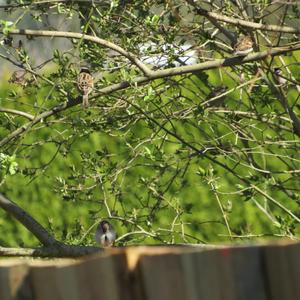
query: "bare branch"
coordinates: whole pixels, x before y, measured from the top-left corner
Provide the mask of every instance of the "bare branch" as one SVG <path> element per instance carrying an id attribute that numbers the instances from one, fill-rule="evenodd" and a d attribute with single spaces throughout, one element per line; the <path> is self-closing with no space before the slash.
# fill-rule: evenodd
<path id="1" fill-rule="evenodd" d="M 32 257 L 76 257 L 99 252 L 104 250 L 98 247 L 88 246 L 66 245 L 55 245 L 53 246 L 37 248 L 12 248 L 0 247 L 0 256 L 8 256 L 13 257 L 17 256 Z"/>
<path id="2" fill-rule="evenodd" d="M 28 113 L 22 111 L 18 111 L 18 110 L 0 107 L 0 112 L 8 113 L 18 115 L 26 118 L 32 121 L 34 118 L 34 116 Z"/>
<path id="3" fill-rule="evenodd" d="M 247 21 L 240 19 L 228 17 L 227 16 L 212 12 L 210 12 L 202 8 L 196 7 L 196 6 L 193 0 L 187 0 L 187 2 L 193 6 L 198 14 L 208 18 L 210 19 L 212 18 L 219 21 L 222 21 L 229 24 L 245 27 L 252 30 L 258 30 L 275 32 L 292 33 L 300 33 L 300 29 L 298 28 L 291 27 L 287 26 L 269 25 Z"/>
<path id="4" fill-rule="evenodd" d="M 5 196 L 0 193 L 0 207 L 4 210 L 10 214 L 21 223 L 31 232 L 35 235 L 38 240 L 45 246 L 50 246 L 59 244 L 59 242 L 52 237 L 46 230 L 43 226 L 34 219 L 24 210 L 15 203 L 6 198 Z"/>
<path id="5" fill-rule="evenodd" d="M 88 246 L 66 245 L 58 246 L 36 248 L 12 248 L 0 247 L 0 256 L 15 257 L 19 256 L 28 257 L 58 257 L 62 258 L 73 257 L 78 257 L 83 256 L 89 254 L 98 253 L 104 251 L 104 249 L 99 247 Z M 143 247 L 152 247 L 150 246 L 159 247 L 164 247 L 173 248 L 177 247 L 186 248 L 190 248 L 202 250 L 220 249 L 228 247 L 225 245 L 193 244 L 178 244 L 174 245 L 157 244 L 153 245 L 143 245 Z M 114 249 L 123 249 L 118 247 L 114 247 Z"/>
<path id="6" fill-rule="evenodd" d="M 280 203 L 275 199 L 266 193 L 258 187 L 256 185 L 250 184 L 252 188 L 258 192 L 258 193 L 262 195 L 271 202 L 278 207 L 284 211 L 296 221 L 299 223 L 300 223 L 300 219 L 288 209 Z"/>
<path id="7" fill-rule="evenodd" d="M 251 62 L 262 60 L 270 56 L 277 56 L 288 52 L 295 51 L 300 49 L 300 42 L 293 44 L 289 45 L 270 49 L 260 52 L 253 53 L 248 55 L 244 57 L 239 56 L 229 57 L 231 58 L 220 59 L 214 60 L 192 65 L 166 69 L 153 72 L 149 78 L 160 78 L 177 75 L 196 72 L 202 70 L 207 70 L 238 65 L 242 65 Z"/>
<path id="8" fill-rule="evenodd" d="M 188 66 L 176 67 L 158 71 L 152 71 L 140 61 L 137 57 L 118 46 L 108 41 L 93 36 L 81 34 L 81 33 L 57 31 L 52 31 L 16 29 L 10 31 L 10 34 L 21 35 L 41 36 L 46 37 L 50 36 L 53 37 L 61 37 L 87 40 L 111 49 L 126 57 L 142 70 L 142 71 L 148 78 L 153 79 L 195 72 L 201 70 L 207 70 L 221 67 L 239 65 L 250 62 L 261 60 L 269 56 L 275 56 L 300 49 L 300 44 L 299 42 L 280 47 L 273 48 L 268 50 L 251 54 L 245 57 L 236 56 L 234 57 L 205 62 Z M 4 33 L 1 29 L 0 32 Z"/>
<path id="9" fill-rule="evenodd" d="M 18 29 L 10 30 L 8 34 L 15 35 L 40 36 L 41 37 L 52 37 L 72 38 L 82 40 L 90 41 L 115 51 L 130 60 L 134 64 L 147 76 L 151 75 L 152 71 L 137 58 L 136 56 L 117 45 L 111 42 L 105 40 L 98 37 L 74 32 L 54 31 L 40 30 Z M 0 33 L 3 33 L 3 30 L 0 29 Z"/>
<path id="10" fill-rule="evenodd" d="M 270 82 L 265 74 L 261 71 L 261 72 L 264 77 L 264 79 L 267 83 L 269 87 L 274 94 L 279 100 L 281 104 L 289 116 L 293 124 L 294 131 L 297 136 L 300 137 L 300 121 L 297 116 L 289 105 L 289 104 L 283 92 L 282 88 L 279 89 L 281 90 L 276 89 L 276 87 Z"/>
<path id="11" fill-rule="evenodd" d="M 20 3 L 14 4 L 0 5 L 0 8 L 6 9 L 10 8 L 14 8 L 30 6 L 30 7 L 34 6 L 38 6 L 44 4 L 50 4 L 62 3 L 69 4 L 78 3 L 90 5 L 91 3 L 91 1 L 87 0 L 45 0 L 43 1 L 38 1 L 27 3 Z M 99 1 L 93 0 L 93 3 L 96 4 L 103 4 L 103 1 Z"/>

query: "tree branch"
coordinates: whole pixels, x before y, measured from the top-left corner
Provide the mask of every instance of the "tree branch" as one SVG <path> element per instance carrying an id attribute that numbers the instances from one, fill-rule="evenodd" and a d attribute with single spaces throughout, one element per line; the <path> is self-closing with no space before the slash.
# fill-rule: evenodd
<path id="1" fill-rule="evenodd" d="M 191 65 L 165 69 L 152 72 L 150 79 L 154 79 L 178 75 L 200 71 L 213 69 L 222 67 L 226 67 L 238 65 L 242 65 L 246 63 L 253 62 L 265 59 L 269 56 L 277 56 L 289 52 L 293 51 L 300 50 L 300 42 L 285 46 L 273 48 L 260 52 L 253 53 L 246 56 L 235 56 L 223 59 L 219 59 Z"/>
<path id="2" fill-rule="evenodd" d="M 41 224 L 40 224 L 34 219 L 24 210 L 15 203 L 6 198 L 5 196 L 0 193 L 0 207 L 4 210 L 10 214 L 21 223 L 31 232 L 35 235 L 38 240 L 45 246 L 51 246 L 59 244 L 59 242 L 52 237 Z"/>
<path id="3" fill-rule="evenodd" d="M 68 245 L 62 244 L 64 245 L 58 245 L 46 247 L 36 248 L 12 248 L 0 247 L 0 256 L 8 256 L 13 257 L 17 256 L 30 257 L 76 257 L 99 252 L 104 250 L 99 247 L 86 246 Z"/>
<path id="4" fill-rule="evenodd" d="M 0 193 L 0 207 L 10 214 L 27 228 L 30 232 L 34 234 L 37 238 L 45 247 L 38 248 L 34 249 L 24 248 L 12 248 L 0 247 L 0 256 L 20 256 L 43 257 L 76 257 L 98 252 L 103 250 L 98 247 L 89 246 L 69 245 L 60 242 L 54 239 L 46 230 L 43 226 L 34 219 L 24 210 L 15 203 L 8 199 Z"/>
<path id="5" fill-rule="evenodd" d="M 9 57 L 6 56 L 0 53 L 0 57 L 8 61 L 14 65 L 24 70 L 29 73 L 33 74 L 33 75 L 38 77 L 50 84 L 50 85 L 55 86 L 55 83 L 50 80 L 47 78 L 43 76 L 37 72 L 36 72 L 30 68 L 25 65 L 24 64 L 15 62 L 14 60 Z M 67 92 L 61 89 L 58 90 L 65 95 L 67 95 Z M 37 67 L 35 67 L 35 69 L 41 67 L 39 66 Z"/>
<path id="6" fill-rule="evenodd" d="M 9 30 L 9 35 L 22 35 L 33 36 L 48 37 L 52 37 L 72 38 L 76 39 L 89 41 L 100 45 L 115 51 L 128 59 L 134 64 L 147 76 L 151 75 L 152 71 L 137 58 L 136 56 L 117 45 L 111 42 L 105 40 L 98 37 L 74 32 L 55 31 L 39 30 L 19 29 Z M 0 29 L 0 33 L 4 33 L 2 29 Z"/>
<path id="7" fill-rule="evenodd" d="M 288 45 L 274 48 L 248 55 L 244 57 L 236 56 L 230 58 L 222 59 L 186 66 L 164 69 L 165 70 L 152 71 L 135 56 L 117 45 L 105 40 L 93 36 L 81 34 L 81 33 L 57 31 L 30 30 L 24 29 L 16 29 L 10 31 L 9 34 L 22 35 L 26 35 L 48 37 L 61 37 L 87 40 L 111 49 L 119 53 L 127 58 L 139 68 L 145 74 L 147 78 L 154 79 L 194 72 L 201 70 L 208 70 L 210 69 L 228 66 L 240 65 L 244 63 L 258 61 L 270 56 L 275 56 L 300 49 L 300 43 L 298 42 Z M 4 33 L 1 29 L 0 33 Z"/>
<path id="8" fill-rule="evenodd" d="M 22 116 L 32 121 L 34 118 L 34 116 L 30 114 L 25 112 L 12 109 L 6 108 L 1 108 L 0 106 L 0 112 L 3 112 L 17 115 Z"/>
<path id="9" fill-rule="evenodd" d="M 39 1 L 23 3 L 11 4 L 4 5 L 0 5 L 0 8 L 2 9 L 16 8 L 30 6 L 38 6 L 44 4 L 48 4 L 63 3 L 68 4 L 79 3 L 88 5 L 90 4 L 88 0 L 45 0 L 43 1 Z M 93 0 L 93 3 L 96 4 L 103 4 L 103 0 L 98 0 L 100 1 Z"/>
<path id="10" fill-rule="evenodd" d="M 293 125 L 294 132 L 299 138 L 300 136 L 300 121 L 297 116 L 289 105 L 289 104 L 283 92 L 282 88 L 281 88 L 278 90 L 274 85 L 274 84 L 269 81 L 266 75 L 261 70 L 261 72 L 264 77 L 264 79 L 267 83 L 270 89 L 273 93 L 279 100 L 281 104 L 289 116 L 291 120 Z"/>
<path id="11" fill-rule="evenodd" d="M 291 27 L 287 26 L 269 25 L 247 21 L 241 19 L 233 18 L 227 16 L 212 12 L 210 12 L 202 8 L 196 6 L 196 3 L 192 0 L 187 0 L 188 3 L 194 7 L 197 13 L 198 14 L 207 18 L 210 19 L 212 18 L 219 21 L 222 21 L 229 24 L 245 27 L 249 29 L 275 32 L 292 33 L 300 33 L 300 29 L 298 28 Z"/>

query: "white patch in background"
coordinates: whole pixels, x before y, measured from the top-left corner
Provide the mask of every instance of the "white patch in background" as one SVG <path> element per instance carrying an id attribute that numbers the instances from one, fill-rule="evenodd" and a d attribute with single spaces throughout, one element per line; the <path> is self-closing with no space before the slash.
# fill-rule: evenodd
<path id="1" fill-rule="evenodd" d="M 192 45 L 187 44 L 178 46 L 170 44 L 165 44 L 160 46 L 153 43 L 148 43 L 140 46 L 140 53 L 141 61 L 147 64 L 153 65 L 159 67 L 163 67 L 169 64 L 171 64 L 175 66 L 190 65 L 198 63 L 198 59 L 197 50 L 193 49 Z M 151 52 L 154 54 L 144 55 L 149 52 Z M 169 51 L 173 54 L 168 55 Z M 175 58 L 173 56 L 174 54 Z"/>

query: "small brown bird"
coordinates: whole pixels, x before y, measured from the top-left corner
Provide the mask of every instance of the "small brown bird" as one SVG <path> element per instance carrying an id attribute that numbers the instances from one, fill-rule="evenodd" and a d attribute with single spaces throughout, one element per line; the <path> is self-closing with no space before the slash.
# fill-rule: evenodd
<path id="1" fill-rule="evenodd" d="M 116 233 L 113 227 L 108 221 L 104 220 L 102 221 L 101 221 L 97 227 L 95 235 L 95 238 L 96 242 L 100 244 L 104 247 L 111 247 L 113 244 L 116 238 Z"/>
<path id="2" fill-rule="evenodd" d="M 279 86 L 286 84 L 287 80 L 287 79 L 283 77 L 283 74 L 281 69 L 277 67 L 275 67 L 273 71 L 274 81 L 275 79 L 276 84 L 281 85 Z"/>
<path id="3" fill-rule="evenodd" d="M 253 44 L 252 40 L 250 36 L 243 36 L 239 38 L 237 42 L 234 46 L 234 54 L 237 55 L 241 56 L 245 56 L 251 52 L 253 51 Z"/>
<path id="4" fill-rule="evenodd" d="M 93 88 L 93 77 L 87 67 L 82 67 L 78 76 L 77 83 L 78 90 L 82 93 L 82 103 L 83 107 L 88 107 L 89 103 L 89 101 L 88 97 L 91 92 Z"/>
<path id="5" fill-rule="evenodd" d="M 213 89 L 206 98 L 205 104 L 206 102 L 206 107 L 220 107 L 224 106 L 226 97 L 228 95 L 222 95 L 229 89 L 225 86 L 220 86 Z M 214 98 L 216 99 L 213 99 Z"/>
<path id="6" fill-rule="evenodd" d="M 25 79 L 26 73 L 26 71 L 24 70 L 18 70 L 13 72 L 11 77 L 8 82 L 11 83 L 23 86 L 23 87 L 26 86 L 27 82 L 26 77 Z"/>

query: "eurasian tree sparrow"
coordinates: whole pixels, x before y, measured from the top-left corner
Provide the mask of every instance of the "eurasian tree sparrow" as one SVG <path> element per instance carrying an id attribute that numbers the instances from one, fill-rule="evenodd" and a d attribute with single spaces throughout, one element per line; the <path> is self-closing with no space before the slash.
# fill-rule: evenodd
<path id="1" fill-rule="evenodd" d="M 213 89 L 206 98 L 205 105 L 206 103 L 206 107 L 219 107 L 224 106 L 224 103 L 227 95 L 221 95 L 226 92 L 228 88 L 225 86 L 220 86 Z M 215 98 L 217 99 L 212 99 Z M 219 96 L 221 97 L 218 97 Z M 213 100 L 210 100 L 211 99 Z"/>
<path id="2" fill-rule="evenodd" d="M 82 67 L 78 76 L 77 83 L 78 90 L 82 93 L 82 103 L 83 107 L 88 107 L 89 103 L 89 101 L 88 97 L 91 92 L 93 88 L 93 77 L 87 67 Z"/>
<path id="3" fill-rule="evenodd" d="M 253 51 L 253 44 L 252 40 L 250 36 L 243 36 L 239 38 L 237 42 L 234 46 L 234 54 L 237 55 L 241 56 L 245 56 L 251 52 Z"/>

